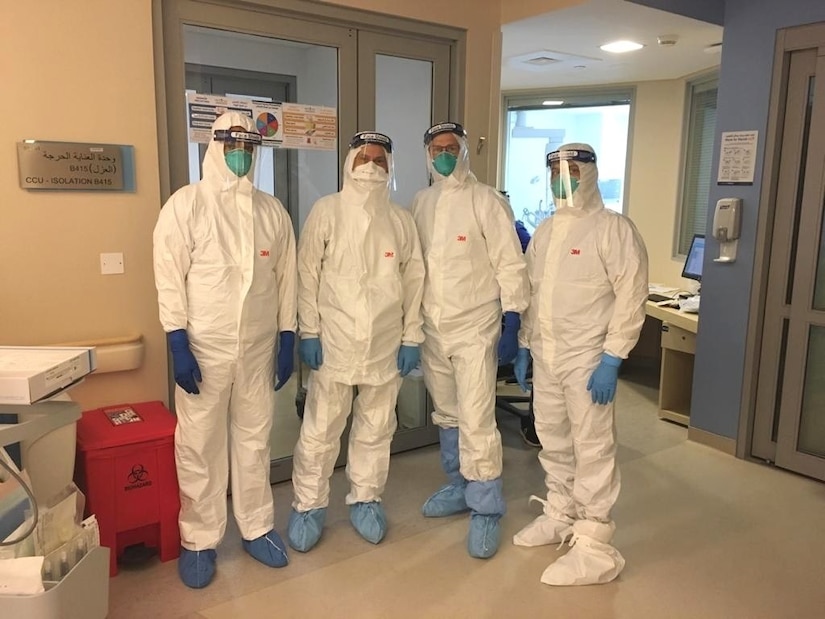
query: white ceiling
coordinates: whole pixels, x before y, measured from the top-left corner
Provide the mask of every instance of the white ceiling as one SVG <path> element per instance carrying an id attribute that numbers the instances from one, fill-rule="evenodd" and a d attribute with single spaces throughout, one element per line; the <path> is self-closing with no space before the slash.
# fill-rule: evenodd
<path id="1" fill-rule="evenodd" d="M 704 49 L 722 41 L 722 27 L 620 0 L 591 0 L 575 7 L 556 11 L 503 26 L 502 77 L 501 90 L 531 89 L 646 81 L 678 78 L 717 66 L 720 61 L 719 47 L 713 54 Z M 644 49 L 623 54 L 613 54 L 601 51 L 598 46 L 619 39 L 630 39 L 645 45 Z M 675 45 L 668 47 L 658 45 L 656 38 L 661 35 L 676 35 L 678 39 Z M 547 57 L 553 60 L 542 66 L 527 64 L 523 61 L 539 56 Z"/>

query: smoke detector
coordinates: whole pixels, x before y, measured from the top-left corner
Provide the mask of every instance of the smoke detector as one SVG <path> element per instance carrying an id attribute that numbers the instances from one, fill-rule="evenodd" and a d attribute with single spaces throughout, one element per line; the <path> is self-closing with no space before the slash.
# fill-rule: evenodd
<path id="1" fill-rule="evenodd" d="M 657 38 L 658 45 L 662 47 L 671 47 L 675 46 L 678 41 L 678 35 L 674 35 L 659 35 Z"/>

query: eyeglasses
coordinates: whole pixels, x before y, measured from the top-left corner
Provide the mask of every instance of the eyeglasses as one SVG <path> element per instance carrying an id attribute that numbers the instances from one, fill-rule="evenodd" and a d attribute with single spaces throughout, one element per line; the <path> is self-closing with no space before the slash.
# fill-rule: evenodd
<path id="1" fill-rule="evenodd" d="M 431 155 L 436 156 L 442 153 L 442 152 L 446 152 L 455 156 L 458 156 L 461 150 L 459 145 L 455 145 L 441 146 L 430 144 L 429 149 Z"/>

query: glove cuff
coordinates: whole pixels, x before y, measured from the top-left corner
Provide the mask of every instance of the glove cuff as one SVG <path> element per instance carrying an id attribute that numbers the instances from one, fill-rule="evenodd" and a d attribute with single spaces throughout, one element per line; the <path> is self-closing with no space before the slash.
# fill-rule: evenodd
<path id="1" fill-rule="evenodd" d="M 621 358 L 613 356 L 608 353 L 603 353 L 601 357 L 601 362 L 612 367 L 616 367 L 617 368 L 621 366 L 623 360 Z"/>
<path id="2" fill-rule="evenodd" d="M 189 348 L 189 342 L 188 335 L 185 329 L 179 329 L 168 333 L 167 334 L 167 340 L 172 351 L 180 351 Z"/>
<path id="3" fill-rule="evenodd" d="M 513 328 L 517 329 L 520 328 L 520 314 L 512 311 L 504 312 L 504 324 L 505 328 Z"/>

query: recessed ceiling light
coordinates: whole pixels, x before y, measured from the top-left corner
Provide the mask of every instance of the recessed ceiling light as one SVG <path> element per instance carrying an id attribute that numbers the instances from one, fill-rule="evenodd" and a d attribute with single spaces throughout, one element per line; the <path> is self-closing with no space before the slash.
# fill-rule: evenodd
<path id="1" fill-rule="evenodd" d="M 547 106 L 558 106 L 563 105 L 564 101 L 562 100 L 547 100 L 543 101 L 542 105 Z"/>
<path id="2" fill-rule="evenodd" d="M 600 49 L 612 53 L 624 53 L 632 51 L 635 51 L 644 47 L 642 44 L 626 40 L 619 40 L 600 46 Z"/>

